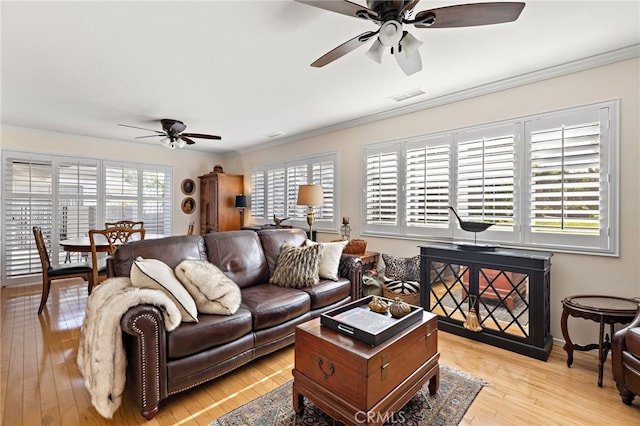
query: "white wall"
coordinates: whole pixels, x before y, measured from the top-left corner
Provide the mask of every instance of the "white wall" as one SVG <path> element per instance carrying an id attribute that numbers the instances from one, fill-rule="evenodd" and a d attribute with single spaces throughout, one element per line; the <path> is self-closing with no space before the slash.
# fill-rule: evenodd
<path id="1" fill-rule="evenodd" d="M 212 170 L 214 165 L 220 163 L 226 171 L 250 176 L 251 164 L 265 163 L 334 150 L 339 152 L 340 178 L 338 217 L 350 216 L 353 228 L 352 237 L 357 238 L 360 232 L 361 150 L 363 145 L 512 118 L 520 116 L 619 98 L 621 102 L 620 150 L 621 256 L 617 258 L 556 253 L 552 260 L 551 329 L 555 339 L 563 339 L 560 329 L 561 301 L 566 295 L 595 293 L 629 297 L 640 296 L 640 228 L 638 219 L 640 210 L 640 102 L 640 58 L 618 63 L 547 80 L 378 122 L 318 136 L 283 145 L 254 150 L 235 157 L 221 159 L 205 153 L 186 150 L 171 150 L 161 147 L 4 126 L 1 131 L 0 148 L 53 154 L 85 156 L 115 160 L 120 159 L 173 166 L 174 186 L 174 234 L 184 233 L 190 220 L 199 221 L 198 214 L 186 215 L 180 211 L 180 202 L 183 197 L 178 184 L 189 176 L 199 185 L 197 177 Z M 405 256 L 417 255 L 420 241 L 383 238 L 365 237 L 371 250 Z M 586 320 L 570 319 L 569 327 L 573 340 L 579 343 L 591 343 L 597 336 L 597 324 Z M 250 181 L 245 178 L 245 193 L 250 194 Z M 320 240 L 330 240 L 336 235 L 320 235 Z"/>
<path id="2" fill-rule="evenodd" d="M 170 150 L 160 145 L 144 144 L 113 140 L 101 139 L 84 136 L 50 132 L 9 126 L 2 126 L 0 137 L 0 147 L 4 150 L 12 150 L 45 154 L 62 155 L 125 161 L 140 163 L 160 165 L 173 167 L 173 212 L 172 235 L 186 234 L 189 221 L 196 221 L 196 230 L 199 226 L 199 181 L 197 177 L 212 171 L 215 164 L 221 163 L 218 157 L 207 153 L 185 149 Z M 196 183 L 196 193 L 192 196 L 196 201 L 196 208 L 193 214 L 187 215 L 180 208 L 182 199 L 186 196 L 180 191 L 180 183 L 186 178 L 192 178 Z"/>
<path id="3" fill-rule="evenodd" d="M 633 59 L 458 102 L 410 114 L 273 147 L 251 151 L 229 160 L 226 164 L 250 177 L 251 164 L 268 163 L 315 153 L 338 150 L 340 164 L 339 217 L 349 216 L 353 227 L 352 238 L 358 238 L 360 230 L 361 204 L 361 149 L 363 145 L 463 127 L 619 98 L 621 102 L 620 146 L 621 256 L 617 258 L 556 253 L 552 259 L 551 308 L 551 328 L 554 338 L 561 339 L 560 318 L 562 309 L 561 300 L 568 295 L 593 293 L 629 297 L 640 297 L 640 230 L 638 218 L 640 211 L 640 130 L 640 59 Z M 404 256 L 412 256 L 418 253 L 419 240 L 365 237 L 369 249 Z M 595 342 L 598 328 L 596 323 L 579 319 L 569 319 L 569 327 L 572 340 L 581 344 Z M 321 235 L 319 239 L 328 241 L 336 235 Z M 249 181 L 245 178 L 246 194 L 250 194 Z"/>

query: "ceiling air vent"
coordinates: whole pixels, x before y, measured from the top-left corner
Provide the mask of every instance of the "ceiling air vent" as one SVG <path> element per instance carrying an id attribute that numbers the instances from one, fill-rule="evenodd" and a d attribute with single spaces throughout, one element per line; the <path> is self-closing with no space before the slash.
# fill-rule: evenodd
<path id="1" fill-rule="evenodd" d="M 405 101 L 405 100 L 418 96 L 422 95 L 426 93 L 423 89 L 419 88 L 402 93 L 390 97 L 397 102 Z"/>

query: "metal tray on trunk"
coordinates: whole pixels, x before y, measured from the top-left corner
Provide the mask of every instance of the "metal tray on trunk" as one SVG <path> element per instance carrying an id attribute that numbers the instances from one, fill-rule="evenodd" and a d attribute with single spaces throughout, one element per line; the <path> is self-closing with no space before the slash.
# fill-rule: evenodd
<path id="1" fill-rule="evenodd" d="M 381 314 L 370 310 L 368 305 L 374 296 L 369 296 L 334 309 L 321 314 L 320 320 L 322 325 L 366 343 L 372 346 L 376 346 L 410 325 L 420 320 L 422 317 L 423 308 L 418 306 L 410 305 L 411 310 L 409 314 L 401 318 L 393 318 L 389 312 Z M 392 300 L 381 297 L 379 298 L 390 304 Z"/>

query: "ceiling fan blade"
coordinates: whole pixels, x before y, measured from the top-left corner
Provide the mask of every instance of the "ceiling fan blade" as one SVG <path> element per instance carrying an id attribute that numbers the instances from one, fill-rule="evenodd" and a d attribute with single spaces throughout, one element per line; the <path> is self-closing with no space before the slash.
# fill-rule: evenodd
<path id="1" fill-rule="evenodd" d="M 162 133 L 162 134 L 151 135 L 135 137 L 135 139 L 145 138 L 156 137 L 166 137 L 166 134 Z"/>
<path id="2" fill-rule="evenodd" d="M 397 52 L 393 55 L 396 59 L 397 63 L 406 75 L 411 75 L 422 70 L 422 63 L 420 54 L 418 49 L 414 53 L 407 55 L 404 51 Z"/>
<path id="3" fill-rule="evenodd" d="M 195 141 L 194 141 L 183 135 L 179 135 L 178 137 L 182 140 L 186 142 L 189 145 L 195 144 Z"/>
<path id="4" fill-rule="evenodd" d="M 313 67 L 322 67 L 336 60 L 359 47 L 377 33 L 377 32 L 368 31 L 357 36 L 335 48 L 319 58 L 310 65 Z"/>
<path id="5" fill-rule="evenodd" d="M 143 130 L 157 133 L 161 135 L 164 135 L 164 132 L 163 132 L 156 130 L 144 128 L 134 126 L 123 124 L 117 124 L 120 126 L 126 127 Z"/>
<path id="6" fill-rule="evenodd" d="M 184 133 L 179 136 L 183 136 L 197 138 L 209 139 L 220 140 L 222 139 L 221 136 L 204 134 L 192 133 Z"/>
<path id="7" fill-rule="evenodd" d="M 517 20 L 526 3 L 516 2 L 494 2 L 488 3 L 464 4 L 426 10 L 417 13 L 415 17 L 415 21 L 419 21 L 431 14 L 435 15 L 435 22 L 431 24 L 416 23 L 415 26 L 419 28 L 446 28 L 463 27 L 487 25 L 511 22 Z"/>
<path id="8" fill-rule="evenodd" d="M 414 9 L 417 4 L 418 4 L 420 0 L 415 0 L 408 4 L 407 4 L 403 10 L 406 11 L 410 11 Z"/>
<path id="9" fill-rule="evenodd" d="M 326 10 L 350 16 L 361 18 L 365 18 L 368 16 L 374 18 L 378 18 L 378 13 L 364 6 L 346 0 L 338 1 L 314 0 L 296 0 L 297 2 L 320 8 Z"/>

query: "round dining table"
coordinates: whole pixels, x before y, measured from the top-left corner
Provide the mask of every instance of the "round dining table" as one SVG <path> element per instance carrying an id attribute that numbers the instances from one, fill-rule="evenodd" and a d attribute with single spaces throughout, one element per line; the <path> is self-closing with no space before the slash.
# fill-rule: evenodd
<path id="1" fill-rule="evenodd" d="M 91 244 L 90 239 L 87 235 L 82 237 L 73 238 L 62 240 L 58 243 L 64 251 L 71 252 L 91 253 Z M 96 252 L 105 252 L 109 251 L 110 246 L 107 240 L 101 233 L 95 236 L 96 248 Z M 165 237 L 165 235 L 159 234 L 145 234 L 145 239 L 156 239 Z M 132 237 L 132 241 L 139 239 L 139 234 L 137 234 Z"/>

